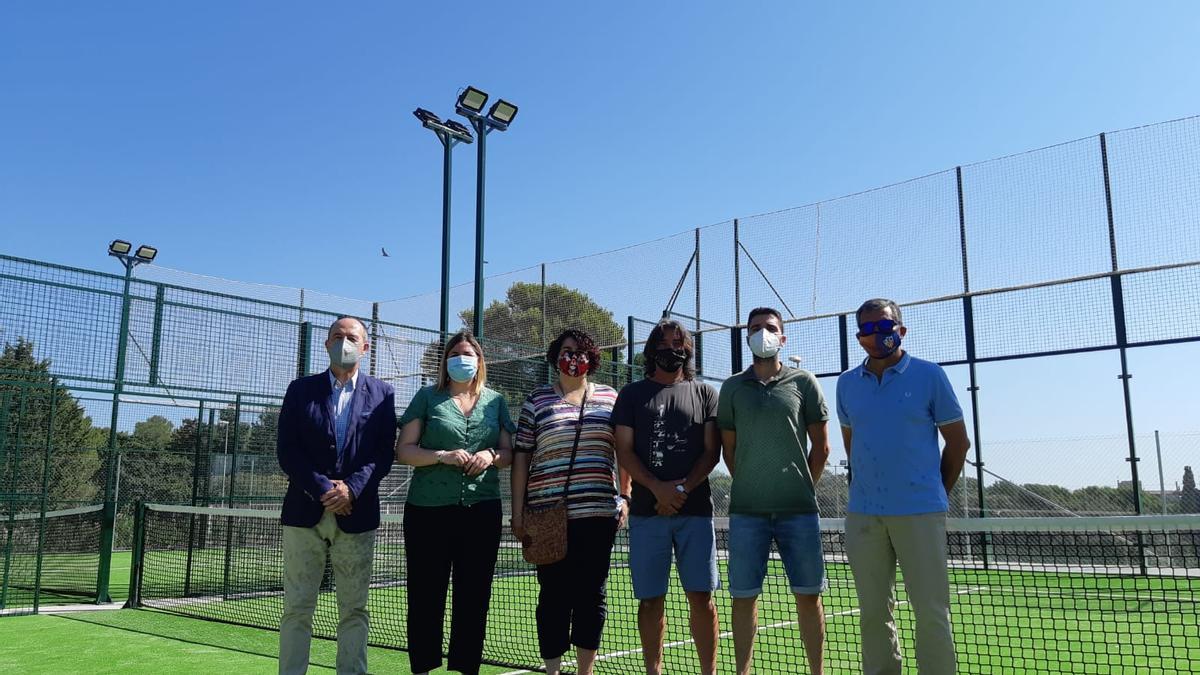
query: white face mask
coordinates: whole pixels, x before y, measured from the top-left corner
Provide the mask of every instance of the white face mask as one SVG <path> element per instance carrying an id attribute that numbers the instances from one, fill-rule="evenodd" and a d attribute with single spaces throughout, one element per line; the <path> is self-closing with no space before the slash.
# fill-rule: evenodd
<path id="1" fill-rule="evenodd" d="M 761 359 L 767 359 L 774 358 L 779 352 L 781 348 L 781 338 L 779 334 L 763 328 L 749 336 L 749 345 L 751 350 L 755 356 Z"/>
<path id="2" fill-rule="evenodd" d="M 327 350 L 330 357 L 331 365 L 344 369 L 349 369 L 354 367 L 358 362 L 361 357 L 361 353 L 359 345 L 344 338 L 338 338 L 331 343 Z"/>

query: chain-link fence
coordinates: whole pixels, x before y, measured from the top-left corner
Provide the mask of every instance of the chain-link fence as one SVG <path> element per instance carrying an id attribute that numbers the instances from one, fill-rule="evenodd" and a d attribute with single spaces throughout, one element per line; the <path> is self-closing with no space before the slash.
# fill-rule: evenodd
<path id="1" fill-rule="evenodd" d="M 787 317 L 788 358 L 819 375 L 833 404 L 834 377 L 859 359 L 851 315 L 863 298 L 885 295 L 903 303 L 911 352 L 945 364 L 965 406 L 974 442 L 971 464 L 952 497 L 954 516 L 1197 511 L 1191 467 L 1200 464 L 1192 429 L 1164 427 L 1161 465 L 1151 464 L 1150 409 L 1176 404 L 1158 394 L 1156 382 L 1183 392 L 1172 364 L 1190 359 L 1200 339 L 1192 309 L 1200 299 L 1200 117 L 1102 135 L 968 166 L 817 204 L 713 225 L 621 249 L 487 277 L 482 321 L 491 382 L 516 410 L 529 389 L 553 376 L 543 350 L 563 328 L 584 328 L 603 346 L 607 364 L 598 379 L 617 386 L 640 376 L 644 341 L 660 315 L 677 318 L 696 331 L 699 376 L 716 384 L 748 363 L 740 326 L 752 306 L 775 305 Z M 57 421 L 40 456 L 23 440 L 4 451 L 3 514 L 54 512 L 104 505 L 102 549 L 127 547 L 133 501 L 274 508 L 286 487 L 274 458 L 277 406 L 290 380 L 325 368 L 324 331 L 340 314 L 363 319 L 373 346 L 363 368 L 395 385 L 400 408 L 435 376 L 443 336 L 435 330 L 441 309 L 437 293 L 378 303 L 315 292 L 211 278 L 148 265 L 129 277 L 0 255 L 0 378 L 11 415 L 18 387 L 53 391 Z M 832 516 L 844 513 L 846 480 L 836 432 L 833 461 L 818 489 L 822 512 Z M 1012 410 L 1029 409 L 1033 418 L 1072 402 L 1095 411 L 1098 423 L 1067 414 L 1059 425 L 1011 424 Z M 382 486 L 386 511 L 401 509 L 411 471 L 397 466 Z M 451 289 L 452 325 L 473 323 L 473 288 L 470 284 Z M 713 475 L 718 513 L 725 512 L 727 476 Z M 108 562 L 101 556 L 97 594 L 106 598 Z M 46 489 L 25 469 L 40 466 Z"/>
<path id="2" fill-rule="evenodd" d="M 99 465 L 97 452 L 86 450 L 87 434 L 84 416 L 71 395 L 54 380 L 27 373 L 0 378 L 0 614 L 36 612 L 41 605 L 75 602 L 95 598 L 100 546 L 100 507 L 90 505 L 97 493 L 94 477 Z"/>
<path id="3" fill-rule="evenodd" d="M 817 373 L 831 399 L 837 375 L 860 362 L 852 311 L 867 297 L 887 297 L 900 301 L 909 330 L 905 349 L 946 366 L 965 406 L 974 444 L 969 470 L 960 483 L 955 507 L 967 515 L 1146 513 L 1189 508 L 1189 500 L 1166 500 L 1152 489 L 1147 455 L 1155 446 L 1144 432 L 1169 408 L 1174 433 L 1195 428 L 1171 373 L 1176 363 L 1194 356 L 1200 328 L 1183 318 L 1200 295 L 1200 118 L 1191 118 L 1084 139 L 952 170 L 818 204 L 734 221 L 731 225 L 697 230 L 693 263 L 714 258 L 700 243 L 728 234 L 729 267 L 689 271 L 699 311 L 688 307 L 689 295 L 662 289 L 667 314 L 696 327 L 706 376 L 721 379 L 747 365 L 740 324 L 751 307 L 767 304 L 783 311 L 789 341 L 786 359 Z M 1190 473 L 1197 457 L 1168 458 L 1164 471 L 1177 480 Z M 635 339 L 643 339 L 653 322 L 634 319 Z M 834 475 L 841 467 L 835 439 Z M 1028 410 L 1023 419 L 1014 419 L 1014 409 Z M 1175 397 L 1160 395 L 1163 388 L 1175 388 Z M 832 490 L 840 479 L 835 477 L 821 489 Z"/>
<path id="4" fill-rule="evenodd" d="M 124 590 L 105 588 L 114 562 L 98 551 L 126 551 L 130 547 L 134 506 L 136 501 L 277 509 L 287 486 L 275 456 L 278 405 L 290 380 L 325 369 L 327 361 L 323 345 L 327 327 L 343 313 L 363 319 L 373 346 L 363 364 L 364 370 L 393 384 L 402 408 L 421 387 L 434 382 L 442 348 L 438 332 L 383 320 L 380 304 L 196 276 L 144 266 L 124 290 L 124 277 L 0 255 L 0 334 L 6 340 L 0 370 L 5 406 L 0 409 L 23 434 L 4 445 L 4 509 L 26 532 L 38 529 L 27 514 L 43 509 L 52 512 L 82 505 L 103 505 L 104 536 L 92 544 L 93 565 L 100 559 L 92 597 L 120 597 Z M 541 345 L 516 344 L 493 338 L 486 340 L 491 386 L 506 395 L 515 416 L 525 394 L 552 374 Z M 613 331 L 598 380 L 618 387 L 630 381 L 623 351 L 624 333 Z M 60 433 L 48 435 L 44 396 L 33 413 L 34 398 L 9 392 L 16 389 L 57 391 Z M 386 511 L 398 511 L 404 502 L 409 473 L 399 468 L 382 486 Z M 556 318 L 547 329 L 560 330 L 567 325 Z M 11 494 L 10 483 L 27 490 Z M 34 428 L 44 432 L 30 441 Z M 541 343 L 542 333 L 527 338 Z M 36 545 L 26 536 L 21 545 Z M 112 578 L 122 584 L 119 570 Z"/>

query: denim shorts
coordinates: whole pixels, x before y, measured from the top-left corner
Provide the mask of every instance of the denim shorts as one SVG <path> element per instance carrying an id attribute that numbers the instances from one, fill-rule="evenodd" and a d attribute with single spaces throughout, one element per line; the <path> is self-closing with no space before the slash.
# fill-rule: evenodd
<path id="1" fill-rule="evenodd" d="M 816 595 L 827 590 L 818 513 L 805 514 L 763 515 L 731 514 L 729 521 L 729 594 L 735 598 L 751 598 L 761 594 L 763 581 L 767 574 L 769 561 L 780 558 L 788 578 L 791 591 L 795 594 Z M 770 555 L 772 539 L 778 547 L 778 557 Z"/>
<path id="2" fill-rule="evenodd" d="M 720 587 L 716 555 L 716 540 L 712 518 L 703 516 L 629 516 L 630 553 L 629 560 L 635 598 L 648 599 L 665 596 L 668 592 L 670 571 L 673 554 L 677 564 L 679 580 L 684 590 L 690 592 L 710 592 Z"/>

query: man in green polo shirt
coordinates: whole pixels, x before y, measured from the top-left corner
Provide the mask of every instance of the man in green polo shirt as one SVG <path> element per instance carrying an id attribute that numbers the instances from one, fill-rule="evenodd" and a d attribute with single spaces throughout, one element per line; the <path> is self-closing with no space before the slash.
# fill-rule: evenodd
<path id="1" fill-rule="evenodd" d="M 829 454 L 827 435 L 828 410 L 818 382 L 810 372 L 783 365 L 779 353 L 786 342 L 781 314 L 770 307 L 753 308 L 748 317 L 748 343 L 755 357 L 751 368 L 726 380 L 719 393 L 718 424 L 722 435 L 724 460 L 732 476 L 729 535 L 729 588 L 733 601 L 733 630 L 738 675 L 750 674 L 757 623 L 757 597 L 761 594 L 772 540 L 776 543 L 795 598 L 799 625 L 812 675 L 823 675 L 824 614 L 819 594 L 827 588 L 822 555 L 818 511 L 814 488 Z"/>

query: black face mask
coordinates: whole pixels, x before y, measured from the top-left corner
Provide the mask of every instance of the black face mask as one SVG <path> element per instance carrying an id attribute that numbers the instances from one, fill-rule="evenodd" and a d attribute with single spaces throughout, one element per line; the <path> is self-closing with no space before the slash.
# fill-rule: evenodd
<path id="1" fill-rule="evenodd" d="M 657 349 L 654 354 L 654 362 L 657 368 L 661 368 L 665 371 L 671 373 L 677 372 L 684 364 L 687 359 L 687 355 L 685 351 L 681 349 Z"/>

